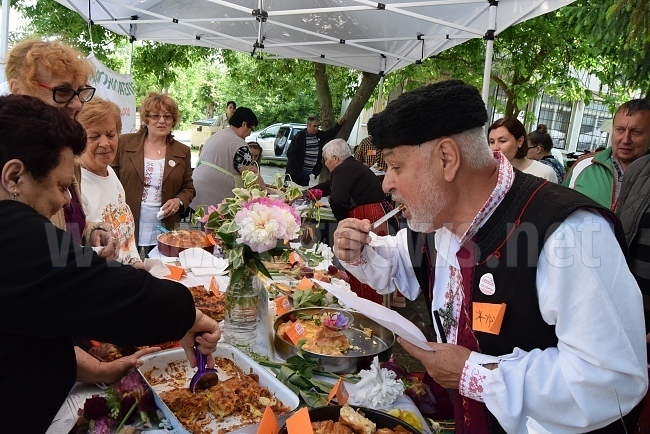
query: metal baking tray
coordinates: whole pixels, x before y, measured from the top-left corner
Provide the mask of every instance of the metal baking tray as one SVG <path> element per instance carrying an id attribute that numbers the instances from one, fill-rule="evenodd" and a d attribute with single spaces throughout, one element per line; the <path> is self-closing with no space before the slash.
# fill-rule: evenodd
<path id="1" fill-rule="evenodd" d="M 195 369 L 190 368 L 183 348 L 179 348 L 150 354 L 142 357 L 144 364 L 138 369 L 153 391 L 156 404 L 170 422 L 176 433 L 181 434 L 190 434 L 165 404 L 159 396 L 160 393 L 178 387 L 189 387 L 190 380 L 195 373 Z M 299 398 L 291 390 L 275 378 L 273 374 L 236 348 L 228 344 L 219 343 L 213 355 L 230 359 L 246 373 L 253 372 L 259 376 L 259 384 L 269 389 L 282 403 L 290 408 L 290 412 L 278 417 L 278 422 L 281 426 L 283 421 L 299 406 Z M 221 422 L 213 421 L 209 426 L 215 434 L 220 430 L 240 424 L 239 418 L 230 417 Z M 255 433 L 259 424 L 255 424 L 228 431 L 234 433 Z M 167 381 L 152 385 L 148 383 L 146 374 L 163 378 Z"/>
<path id="2" fill-rule="evenodd" d="M 278 355 L 285 359 L 297 354 L 297 347 L 292 343 L 282 338 L 277 332 L 279 326 L 292 318 L 303 315 L 310 315 L 319 314 L 324 311 L 340 312 L 346 312 L 352 315 L 354 319 L 352 327 L 343 331 L 350 342 L 351 346 L 358 347 L 358 349 L 349 349 L 343 356 L 334 356 L 322 355 L 303 350 L 303 353 L 312 358 L 318 358 L 323 369 L 333 373 L 357 373 L 361 370 L 369 368 L 374 357 L 378 355 L 379 361 L 387 361 L 390 357 L 391 352 L 396 339 L 394 333 L 357 311 L 347 311 L 342 309 L 320 308 L 303 308 L 290 311 L 277 318 L 274 323 L 274 346 Z M 366 336 L 361 327 L 372 329 L 372 334 L 370 338 Z"/>

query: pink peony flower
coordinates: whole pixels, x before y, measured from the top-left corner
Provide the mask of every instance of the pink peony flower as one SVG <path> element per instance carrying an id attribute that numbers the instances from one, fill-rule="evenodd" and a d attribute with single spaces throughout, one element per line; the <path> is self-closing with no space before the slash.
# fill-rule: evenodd
<path id="1" fill-rule="evenodd" d="M 296 238 L 299 230 L 300 218 L 293 210 L 281 201 L 264 197 L 260 197 L 247 202 L 243 205 L 241 210 L 235 215 L 235 221 L 239 227 L 239 236 L 235 242 L 248 245 L 254 252 L 261 253 L 276 247 L 278 240 L 290 240 Z"/>

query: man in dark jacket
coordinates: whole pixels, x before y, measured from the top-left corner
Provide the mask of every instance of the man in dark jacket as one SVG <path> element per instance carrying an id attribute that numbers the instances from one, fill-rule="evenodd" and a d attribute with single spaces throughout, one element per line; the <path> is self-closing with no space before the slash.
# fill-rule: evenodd
<path id="1" fill-rule="evenodd" d="M 339 130 L 342 123 L 342 118 L 340 118 L 334 127 L 326 131 L 319 131 L 320 122 L 318 118 L 314 117 L 308 117 L 306 129 L 298 133 L 293 139 L 287 151 L 287 157 L 286 174 L 290 175 L 292 181 L 302 186 L 309 186 L 309 175 L 319 175 L 322 169 L 322 151 L 324 144 L 335 138 Z"/>

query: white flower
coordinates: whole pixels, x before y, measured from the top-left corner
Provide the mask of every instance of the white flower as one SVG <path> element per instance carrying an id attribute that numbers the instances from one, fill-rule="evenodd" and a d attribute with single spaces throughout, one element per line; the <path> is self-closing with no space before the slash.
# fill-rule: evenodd
<path id="1" fill-rule="evenodd" d="M 248 245 L 253 251 L 259 253 L 264 252 L 276 247 L 278 240 L 290 240 L 296 238 L 299 230 L 299 226 L 294 215 L 291 212 L 288 206 L 278 201 L 271 201 L 264 197 L 265 200 L 253 200 L 246 204 L 235 216 L 235 222 L 239 227 L 239 236 L 235 242 Z"/>
<path id="2" fill-rule="evenodd" d="M 392 371 L 380 367 L 377 356 L 376 355 L 369 370 L 362 370 L 359 374 L 361 380 L 355 385 L 356 390 L 351 399 L 353 404 L 358 405 L 381 409 L 387 409 L 391 407 L 393 403 L 404 391 L 404 384 L 400 381 L 396 379 L 396 373 Z"/>

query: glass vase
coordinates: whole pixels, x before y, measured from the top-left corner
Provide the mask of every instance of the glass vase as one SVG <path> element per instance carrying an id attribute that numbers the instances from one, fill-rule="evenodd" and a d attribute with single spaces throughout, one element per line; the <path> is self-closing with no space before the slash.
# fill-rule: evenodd
<path id="1" fill-rule="evenodd" d="M 301 229 L 300 242 L 302 247 L 306 249 L 311 249 L 318 243 L 320 239 L 320 235 L 319 222 L 315 220 L 311 219 L 304 219 L 301 224 Z"/>
<path id="2" fill-rule="evenodd" d="M 261 289 L 262 283 L 258 277 L 256 268 L 245 267 L 243 275 L 237 282 L 232 282 L 232 278 L 233 272 L 231 272 L 231 280 L 226 290 L 226 313 L 224 321 L 224 337 L 226 342 L 249 354 L 256 339 L 258 322 L 260 317 Z"/>

